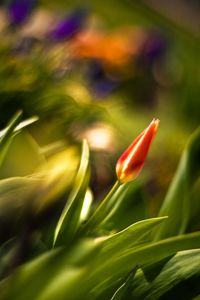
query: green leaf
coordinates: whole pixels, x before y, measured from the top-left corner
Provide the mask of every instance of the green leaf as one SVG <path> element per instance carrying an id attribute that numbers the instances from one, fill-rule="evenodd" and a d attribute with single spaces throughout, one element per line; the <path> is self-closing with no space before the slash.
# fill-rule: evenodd
<path id="1" fill-rule="evenodd" d="M 102 260 L 101 264 L 98 264 L 88 278 L 88 282 L 90 282 L 90 286 L 91 290 L 89 299 L 102 299 L 102 296 L 105 292 L 111 296 L 114 292 L 113 288 L 116 288 L 116 282 L 119 286 L 123 284 L 122 279 L 127 274 L 136 267 L 139 266 L 141 267 L 148 264 L 152 264 L 172 255 L 179 251 L 198 248 L 200 247 L 200 233 L 191 233 L 193 234 L 182 235 L 175 237 L 170 238 L 157 242 L 151 243 L 147 245 L 142 245 L 127 249 L 124 253 L 119 253 L 119 255 L 111 256 L 110 255 L 110 259 Z"/>
<path id="2" fill-rule="evenodd" d="M 120 256 L 125 251 L 131 247 L 141 243 L 141 240 L 146 236 L 148 236 L 151 231 L 157 226 L 167 219 L 167 217 L 163 217 L 159 218 L 155 218 L 143 220 L 131 225 L 125 229 L 117 233 L 106 238 L 104 242 L 103 243 L 103 248 L 100 254 L 100 260 L 103 260 L 111 258 L 110 257 L 114 258 L 116 256 Z"/>
<path id="3" fill-rule="evenodd" d="M 44 156 L 42 155 L 39 147 L 36 142 L 32 137 L 26 130 L 22 130 L 20 133 L 14 136 L 8 146 L 6 156 L 5 156 L 0 168 L 0 179 L 4 178 L 29 175 L 35 172 L 37 168 L 41 165 L 46 163 Z"/>
<path id="4" fill-rule="evenodd" d="M 64 192 L 68 194 L 69 190 L 73 184 L 76 173 L 78 162 L 78 157 L 77 153 L 76 148 L 70 147 L 50 157 L 47 162 L 38 168 L 36 174 L 32 176 L 34 176 L 42 178 L 43 176 L 45 179 L 44 183 L 38 190 L 38 196 L 35 200 L 35 212 L 39 213 L 46 209 L 50 205 L 58 200 L 60 196 L 64 196 Z"/>
<path id="5" fill-rule="evenodd" d="M 88 187 L 89 177 L 89 149 L 86 141 L 84 139 L 82 147 L 82 152 L 80 164 L 75 181 L 74 186 L 67 201 L 65 208 L 64 208 L 57 225 L 55 230 L 54 237 L 54 245 L 70 243 L 80 226 L 81 222 L 81 213 L 83 206 L 86 192 Z"/>
<path id="6" fill-rule="evenodd" d="M 200 280 L 200 249 L 196 250 L 191 250 L 179 252 L 173 257 L 162 267 L 161 271 L 157 277 L 152 280 L 148 280 L 148 273 L 151 273 L 151 268 L 148 269 L 148 272 L 144 274 L 141 269 L 137 272 L 135 277 L 132 283 L 131 292 L 128 299 L 148 300 L 155 300 L 163 298 L 167 300 L 168 299 L 180 299 L 189 300 L 196 296 L 200 294 L 200 288 L 199 284 Z M 128 298 L 122 298 L 122 299 L 126 299 Z"/>
<path id="7" fill-rule="evenodd" d="M 92 233 L 97 230 L 95 229 L 98 227 L 99 227 L 109 214 L 112 209 L 113 198 L 121 187 L 121 183 L 117 180 L 111 189 L 106 196 L 100 203 L 97 207 L 93 214 L 91 216 L 83 227 L 83 231 L 89 233 L 87 232 Z"/>
<path id="8" fill-rule="evenodd" d="M 0 285 L 1 290 L 5 293 L 4 299 L 30 300 L 39 299 L 55 299 L 56 293 L 59 295 L 59 300 L 64 299 L 76 300 L 83 299 L 93 300 L 100 299 L 110 299 L 117 287 L 122 286 L 124 277 L 135 268 L 152 264 L 181 250 L 196 248 L 200 246 L 200 233 L 195 233 L 172 238 L 147 245 L 143 245 L 135 247 L 131 247 L 118 255 L 110 255 L 108 259 L 102 259 L 100 265 L 99 259 L 103 245 L 103 241 L 89 240 L 78 244 L 72 248 L 61 248 L 52 250 L 29 263 L 22 266 L 9 278 Z M 67 274 L 71 277 L 68 284 Z"/>
<path id="9" fill-rule="evenodd" d="M 131 274 L 129 274 L 128 278 L 126 280 L 117 290 L 112 297 L 111 300 L 122 300 L 129 299 L 128 297 L 130 293 L 130 289 L 132 282 L 132 280 L 135 274 L 137 269 L 135 268 Z"/>
<path id="10" fill-rule="evenodd" d="M 14 169 L 13 161 L 9 163 L 11 163 L 12 167 L 5 165 L 8 161 L 8 156 L 10 156 L 10 160 L 12 160 L 14 156 L 15 158 L 18 162 L 18 166 L 22 168 L 22 165 L 26 166 L 26 168 L 30 167 L 30 160 L 28 164 L 23 161 L 23 165 L 21 162 L 19 163 L 21 155 L 21 153 L 25 154 L 22 159 L 27 158 L 28 154 L 30 155 L 32 149 L 33 151 L 33 146 L 34 148 L 34 154 L 36 157 L 36 143 L 34 143 L 32 138 L 32 145 L 30 142 L 31 136 L 29 139 L 29 144 L 26 146 L 30 147 L 29 150 L 30 152 L 24 153 L 24 149 L 21 149 L 21 152 L 16 159 L 17 153 L 13 148 L 14 143 L 17 138 L 16 133 L 20 131 L 22 129 L 37 121 L 39 117 L 33 117 L 23 121 L 20 124 L 20 121 L 22 117 L 22 111 L 18 111 L 15 115 L 10 121 L 5 129 L 1 130 L 0 133 L 0 173 L 1 178 L 5 177 L 17 176 L 21 176 L 20 172 L 15 174 L 9 175 L 7 176 L 7 173 L 11 172 L 12 173 Z M 41 159 L 41 155 L 37 151 L 37 159 Z M 28 137 L 28 132 L 27 135 Z M 13 151 L 14 153 L 11 152 Z M 3 168 L 4 170 L 1 169 Z M 30 171 L 29 174 L 31 173 Z"/>
<path id="11" fill-rule="evenodd" d="M 0 180 L 0 240 L 4 241 L 4 240 L 9 238 L 9 235 L 12 235 L 20 230 L 23 225 L 31 220 L 31 217 L 42 216 L 43 213 L 57 201 L 59 201 L 60 197 L 68 192 L 72 184 L 77 166 L 77 156 L 73 149 L 68 149 L 51 158 L 51 160 L 44 164 L 38 171 L 38 172 L 26 177 L 13 177 Z M 65 180 L 67 176 L 68 180 Z"/>
<path id="12" fill-rule="evenodd" d="M 136 180 L 135 181 L 122 185 L 112 197 L 110 203 L 110 211 L 99 226 L 108 230 L 116 230 L 118 231 L 123 229 L 138 221 L 143 220 L 147 217 L 144 199 L 142 189 Z"/>
<path id="13" fill-rule="evenodd" d="M 22 113 L 20 110 L 17 114 L 16 112 L 16 117 L 14 116 L 13 119 L 8 123 L 11 124 L 9 123 L 13 121 L 12 120 L 15 122 L 15 120 L 16 120 L 16 124 L 18 123 L 20 124 L 16 125 L 13 128 L 13 131 L 16 132 L 20 131 L 21 129 L 25 128 L 30 125 L 34 123 L 39 120 L 39 117 L 35 116 L 34 116 L 23 121 L 19 123 L 18 121 L 16 119 L 17 118 L 18 119 L 19 116 L 19 120 L 20 122 L 20 118 L 22 114 Z M 0 138 L 4 137 L 5 134 L 7 134 L 8 126 L 6 128 L 0 131 Z"/>
<path id="14" fill-rule="evenodd" d="M 8 146 L 11 140 L 12 135 L 14 130 L 19 123 L 22 117 L 22 111 L 20 111 L 15 114 L 15 115 L 10 121 L 5 129 L 1 132 L 0 145 L 0 165 L 1 165 L 4 158 L 6 154 Z"/>
<path id="15" fill-rule="evenodd" d="M 0 278 L 3 278 L 5 275 L 7 270 L 9 269 L 10 265 L 10 264 L 13 260 L 14 255 L 16 252 L 17 244 L 15 239 L 11 239 L 7 241 L 0 246 Z"/>
<path id="16" fill-rule="evenodd" d="M 199 161 L 200 153 L 200 129 L 198 129 L 191 137 L 186 147 L 182 156 L 177 170 L 173 180 L 171 184 L 165 199 L 160 210 L 159 215 L 160 216 L 168 215 L 169 217 L 168 221 L 164 224 L 155 232 L 155 239 L 159 239 L 184 233 L 186 230 L 191 217 L 192 217 L 191 210 L 192 205 L 191 198 L 192 189 L 199 176 L 200 172 L 200 165 Z M 200 212 L 200 201 L 198 209 Z"/>
<path id="17" fill-rule="evenodd" d="M 90 239 L 87 239 L 80 242 L 70 250 L 66 248 L 53 249 L 35 259 L 30 262 L 23 265 L 16 270 L 13 274 L 0 284 L 0 289 L 4 292 L 3 299 L 7 300 L 10 299 L 15 300 L 55 299 L 81 299 L 84 287 L 81 286 L 82 282 L 88 277 L 84 275 L 86 271 L 91 272 L 92 264 L 99 250 L 100 244 Z M 56 293 L 60 297 L 56 297 Z"/>
<path id="18" fill-rule="evenodd" d="M 87 220 L 92 208 L 93 199 L 93 195 L 91 190 L 88 188 L 85 194 L 85 197 L 83 202 L 82 209 L 80 215 L 80 220 L 81 222 L 85 222 Z"/>
<path id="19" fill-rule="evenodd" d="M 79 268 L 69 267 L 61 272 L 59 272 L 57 276 L 51 280 L 47 287 L 42 290 L 40 295 L 37 298 L 37 300 L 52 300 L 57 299 L 61 300 L 70 299 L 70 300 L 77 299 L 82 296 L 80 292 L 77 288 L 79 285 L 80 280 L 85 276 L 87 276 L 87 269 L 82 267 L 83 268 L 77 267 Z"/>
<path id="20" fill-rule="evenodd" d="M 33 200 L 38 192 L 39 187 L 41 187 L 44 183 L 44 179 L 23 177 L 12 177 L 14 178 L 5 179 L 0 181 L 0 225 L 1 223 L 0 229 L 0 233 L 1 239 L 10 238 L 5 234 L 11 231 L 12 232 L 18 230 L 21 225 L 27 217 L 26 218 L 26 214 L 30 215 L 32 211 L 33 205 Z"/>
<path id="21" fill-rule="evenodd" d="M 199 199 L 200 189 L 200 177 L 195 184 L 192 190 L 191 197 L 191 202 L 192 204 L 190 212 L 190 218 L 188 226 L 188 230 L 189 232 L 196 231 L 199 227 L 200 229 L 200 217 L 199 219 L 200 211 Z"/>

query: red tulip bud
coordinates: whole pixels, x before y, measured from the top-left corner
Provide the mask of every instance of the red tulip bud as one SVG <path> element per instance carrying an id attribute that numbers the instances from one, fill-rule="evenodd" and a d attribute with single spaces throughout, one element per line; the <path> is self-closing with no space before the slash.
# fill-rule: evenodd
<path id="1" fill-rule="evenodd" d="M 122 183 L 128 182 L 134 180 L 139 174 L 142 169 L 148 153 L 148 151 L 154 136 L 158 128 L 159 123 L 159 119 L 153 119 L 149 126 L 139 135 L 125 151 L 118 160 L 116 166 L 116 173 L 119 181 Z"/>

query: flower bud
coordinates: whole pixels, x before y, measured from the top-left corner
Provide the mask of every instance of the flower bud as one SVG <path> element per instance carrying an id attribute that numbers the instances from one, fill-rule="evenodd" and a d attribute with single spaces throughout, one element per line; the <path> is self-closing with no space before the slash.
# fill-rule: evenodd
<path id="1" fill-rule="evenodd" d="M 159 121 L 158 119 L 153 119 L 149 126 L 139 135 L 125 151 L 118 160 L 116 166 L 116 173 L 119 181 L 122 183 L 128 182 L 134 180 L 139 174 L 142 169 L 147 156 L 150 145 L 157 130 L 158 129 Z"/>

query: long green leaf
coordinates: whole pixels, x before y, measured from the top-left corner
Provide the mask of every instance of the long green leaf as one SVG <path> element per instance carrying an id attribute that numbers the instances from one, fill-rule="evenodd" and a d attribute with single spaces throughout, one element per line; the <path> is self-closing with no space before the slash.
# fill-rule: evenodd
<path id="1" fill-rule="evenodd" d="M 0 241 L 4 241 L 15 233 L 19 232 L 24 223 L 25 219 L 28 223 L 32 216 L 33 217 L 40 215 L 40 216 L 54 203 L 59 200 L 61 196 L 67 193 L 71 187 L 77 166 L 77 157 L 72 149 L 68 149 L 58 154 L 39 169 L 37 173 L 31 175 L 26 177 L 13 177 L 0 180 Z M 67 176 L 68 180 L 65 180 Z"/>
<path id="2" fill-rule="evenodd" d="M 110 208 L 109 212 L 100 225 L 100 227 L 110 230 L 121 230 L 140 220 L 144 220 L 147 216 L 144 199 L 144 196 L 141 188 L 137 181 L 134 181 L 129 183 L 122 185 L 113 196 L 109 204 Z"/>
<path id="3" fill-rule="evenodd" d="M 45 157 L 41 154 L 39 146 L 29 133 L 25 130 L 22 130 L 19 134 L 13 136 L 8 146 L 6 156 L 5 156 L 0 168 L 0 179 L 5 178 L 19 176 L 24 176 L 29 175 L 35 172 L 37 168 L 46 162 Z"/>
<path id="4" fill-rule="evenodd" d="M 139 247 L 135 247 L 128 249 L 122 254 L 106 260 L 96 267 L 87 280 L 89 281 L 91 290 L 89 299 L 102 299 L 102 295 L 107 291 L 108 295 L 110 290 L 111 296 L 114 288 L 116 288 L 116 282 L 120 286 L 122 278 L 137 266 L 142 266 L 148 264 L 152 264 L 172 255 L 179 251 L 198 248 L 200 247 L 200 233 L 194 233 L 192 234 L 182 235 L 175 237 L 169 238 L 158 242 L 152 243 L 148 245 L 143 245 Z"/>
<path id="5" fill-rule="evenodd" d="M 10 237 L 9 235 L 15 233 L 21 226 L 27 217 L 27 213 L 29 216 L 32 212 L 33 204 L 33 200 L 37 194 L 39 189 L 44 183 L 44 178 L 19 177 L 7 178 L 9 179 L 0 180 L 0 237 L 0 241 L 4 241 Z"/>
<path id="6" fill-rule="evenodd" d="M 187 146 L 183 154 L 181 159 L 176 173 L 170 187 L 162 206 L 160 210 L 159 215 L 160 216 L 168 215 L 169 217 L 168 221 L 164 224 L 161 225 L 159 229 L 155 233 L 155 238 L 156 240 L 175 235 L 184 233 L 186 231 L 189 221 L 192 216 L 191 211 L 192 204 L 191 202 L 192 198 L 191 195 L 192 189 L 195 183 L 199 176 L 200 172 L 200 164 L 199 160 L 200 154 L 200 129 L 198 129 L 191 137 Z M 199 203 L 198 211 L 200 211 L 200 201 Z"/>
<path id="7" fill-rule="evenodd" d="M 46 254 L 23 266 L 8 280 L 2 283 L 0 287 L 5 291 L 5 300 L 11 299 L 24 300 L 28 299 L 33 300 L 38 298 L 41 300 L 51 294 L 55 297 L 56 291 L 60 296 L 59 300 L 68 298 L 73 300 L 86 299 L 110 299 L 117 284 L 121 285 L 123 277 L 136 267 L 152 264 L 179 251 L 189 249 L 200 247 L 200 233 L 195 233 L 172 238 L 148 245 L 130 248 L 122 254 L 114 256 L 110 255 L 109 259 L 103 260 L 100 265 L 97 257 L 101 256 L 101 250 L 99 253 L 99 246 L 101 249 L 103 242 L 91 241 L 88 245 L 82 246 L 79 244 L 68 252 L 66 248 L 53 250 Z M 67 274 L 74 274 L 71 281 L 72 285 L 68 284 Z"/>
<path id="8" fill-rule="evenodd" d="M 6 151 L 11 140 L 12 135 L 15 128 L 16 128 L 20 121 L 22 117 L 22 111 L 18 111 L 10 121 L 7 126 L 3 131 L 1 135 L 0 142 L 0 165 L 1 165 L 3 160 L 5 156 L 7 151 Z"/>
<path id="9" fill-rule="evenodd" d="M 126 280 L 117 290 L 112 297 L 111 300 L 119 300 L 130 299 L 126 296 L 129 296 L 130 292 L 130 287 L 132 283 L 132 279 L 133 279 L 135 274 L 137 270 L 137 268 L 135 268 L 131 274 L 129 274 L 128 278 Z"/>
<path id="10" fill-rule="evenodd" d="M 83 206 L 84 201 L 86 192 L 88 187 L 89 177 L 89 149 L 86 141 L 84 139 L 82 147 L 82 152 L 80 164 L 75 181 L 74 186 L 61 215 L 55 230 L 54 237 L 54 245 L 70 243 L 78 229 L 81 223 L 81 213 Z"/>
<path id="11" fill-rule="evenodd" d="M 142 238 L 149 234 L 153 229 L 167 219 L 167 217 L 163 217 L 159 218 L 155 218 L 143 220 L 136 223 L 117 233 L 106 238 L 104 242 L 103 243 L 103 248 L 101 252 L 100 259 L 104 261 L 105 259 L 109 259 L 110 257 L 119 256 L 126 250 L 133 246 L 141 243 Z"/>
<path id="12" fill-rule="evenodd" d="M 149 300 L 154 300 L 161 299 L 162 296 L 165 299 L 181 299 L 188 300 L 200 294 L 200 284 L 199 286 L 200 278 L 200 249 L 194 250 L 183 251 L 178 253 L 172 258 L 162 267 L 161 271 L 157 277 L 152 280 L 148 280 L 148 274 L 151 273 L 151 269 L 148 269 L 148 273 L 143 274 L 142 270 L 139 270 L 131 284 L 131 292 L 128 299 Z M 122 298 L 124 300 L 128 298 Z"/>
<path id="13" fill-rule="evenodd" d="M 20 121 L 22 117 L 22 111 L 18 111 L 14 116 L 9 122 L 6 128 L 0 131 L 0 167 L 1 177 L 7 177 L 2 175 L 2 171 L 1 169 L 3 162 L 4 164 L 7 157 L 8 152 L 12 149 L 11 144 L 16 133 L 20 131 L 22 129 L 37 121 L 38 117 L 35 116 L 31 118 L 25 120 L 20 123 Z M 8 173 L 9 168 L 10 169 L 14 169 L 12 164 L 12 168 L 8 166 L 9 167 L 4 166 Z M 37 152 L 37 156 L 41 159 L 41 155 Z M 13 176 L 19 176 L 22 174 L 18 173 L 20 174 L 16 174 Z M 33 148 L 33 141 L 32 143 L 32 150 Z M 36 153 L 36 147 L 35 148 L 35 155 Z M 30 164 L 26 164 L 27 167 Z M 29 145 L 30 147 L 30 142 Z M 36 146 L 36 142 L 35 145 Z"/>
<path id="14" fill-rule="evenodd" d="M 72 288 L 76 288 L 75 293 L 77 296 L 75 299 L 81 299 L 82 290 L 77 288 L 80 279 L 84 282 L 85 278 L 86 278 L 84 269 L 89 269 L 89 273 L 91 272 L 92 262 L 98 254 L 100 244 L 90 239 L 87 239 L 80 242 L 71 250 L 64 248 L 55 249 L 51 250 L 28 263 L 25 264 L 20 267 L 8 278 L 0 283 L 0 288 L 4 293 L 1 299 L 10 300 L 23 300 L 48 299 L 48 300 L 57 298 L 56 293 L 60 296 L 59 300 L 64 299 L 74 299 L 74 298 L 69 295 L 73 292 Z"/>

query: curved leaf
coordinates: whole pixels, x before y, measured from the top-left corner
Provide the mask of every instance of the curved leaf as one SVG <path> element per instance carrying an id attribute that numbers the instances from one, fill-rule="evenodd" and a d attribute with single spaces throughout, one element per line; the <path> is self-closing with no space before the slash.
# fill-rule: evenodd
<path id="1" fill-rule="evenodd" d="M 81 289 L 76 286 L 80 286 L 84 283 L 87 276 L 84 275 L 86 270 L 89 274 L 91 271 L 93 261 L 97 255 L 99 250 L 100 244 L 90 239 L 87 239 L 80 242 L 72 249 L 68 251 L 66 248 L 53 249 L 33 260 L 21 266 L 8 278 L 0 283 L 0 288 L 2 292 L 1 299 L 8 300 L 15 300 L 55 299 L 81 299 L 84 286 Z M 59 298 L 55 296 L 58 294 Z"/>
<path id="2" fill-rule="evenodd" d="M 191 137 L 182 156 L 177 170 L 168 192 L 160 210 L 159 216 L 163 216 L 165 215 L 169 216 L 168 221 L 159 228 L 155 233 L 155 240 L 184 233 L 186 231 L 190 218 L 192 217 L 191 210 L 192 205 L 191 200 L 192 199 L 191 195 L 192 189 L 199 176 L 200 172 L 200 164 L 199 160 L 200 154 L 200 127 Z M 198 209 L 200 212 L 200 201 Z"/>
<path id="3" fill-rule="evenodd" d="M 15 128 L 16 128 L 20 121 L 22 117 L 22 111 L 18 111 L 10 121 L 5 129 L 0 132 L 1 133 L 0 144 L 0 165 L 1 165 L 4 158 L 6 154 L 8 146 L 11 140 L 12 135 Z"/>
<path id="4" fill-rule="evenodd" d="M 126 250 L 141 243 L 142 238 L 143 238 L 149 234 L 155 227 L 160 225 L 161 223 L 167 219 L 167 217 L 162 217 L 160 218 L 156 218 L 148 219 L 141 221 L 138 222 L 117 233 L 112 235 L 105 239 L 103 243 L 103 248 L 100 255 L 100 259 L 103 261 L 112 257 L 112 258 L 116 257 L 120 255 Z"/>
<path id="5" fill-rule="evenodd" d="M 131 284 L 131 292 L 129 295 L 129 299 L 147 300 L 156 300 L 162 297 L 167 300 L 174 299 L 180 299 L 189 300 L 196 296 L 200 294 L 200 288 L 199 284 L 200 280 L 200 249 L 196 250 L 191 250 L 179 252 L 166 263 L 157 277 L 153 280 L 149 282 L 147 275 L 144 276 L 142 270 L 138 270 L 137 274 Z M 151 272 L 150 268 L 147 272 Z"/>
<path id="6" fill-rule="evenodd" d="M 100 264 L 98 264 L 94 270 L 88 278 L 88 284 L 90 284 L 90 297 L 87 299 L 102 299 L 105 292 L 111 296 L 114 293 L 113 288 L 116 288 L 116 284 L 120 285 L 123 284 L 122 279 L 127 274 L 136 267 L 139 266 L 141 267 L 148 264 L 152 264 L 172 255 L 179 251 L 198 248 L 200 247 L 200 233 L 193 233 L 191 234 L 183 235 L 166 239 L 161 241 L 152 243 L 147 245 L 143 245 L 127 249 L 124 253 L 119 253 L 119 256 L 111 257 Z"/>
<path id="7" fill-rule="evenodd" d="M 84 201 L 86 192 L 88 187 L 89 177 L 89 147 L 85 139 L 82 146 L 82 152 L 80 164 L 75 181 L 74 186 L 67 201 L 66 205 L 64 208 L 56 227 L 54 235 L 54 239 L 53 243 L 54 245 L 70 243 L 78 229 L 81 223 L 81 213 L 83 206 Z"/>

